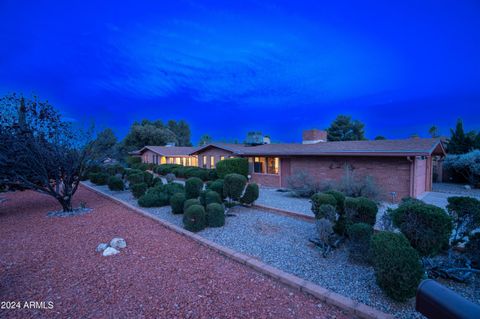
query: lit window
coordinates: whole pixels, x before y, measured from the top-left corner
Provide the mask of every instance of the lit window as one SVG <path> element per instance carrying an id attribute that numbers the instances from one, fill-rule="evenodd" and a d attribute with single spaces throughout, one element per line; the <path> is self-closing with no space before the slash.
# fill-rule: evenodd
<path id="1" fill-rule="evenodd" d="M 220 158 L 221 160 L 225 160 L 225 156 L 221 156 Z"/>
<path id="2" fill-rule="evenodd" d="M 214 156 L 210 156 L 210 168 L 215 168 L 215 158 Z"/>
<path id="3" fill-rule="evenodd" d="M 198 166 L 198 158 L 199 157 L 195 156 L 191 158 L 191 162 L 190 165 L 193 166 Z"/>
<path id="4" fill-rule="evenodd" d="M 167 163 L 166 158 L 167 157 L 163 156 L 161 158 L 161 164 L 166 164 Z"/>
<path id="5" fill-rule="evenodd" d="M 266 173 L 266 158 L 264 157 L 255 157 L 254 160 L 254 172 L 257 173 Z"/>
<path id="6" fill-rule="evenodd" d="M 267 160 L 267 173 L 270 174 L 278 174 L 279 172 L 279 160 L 278 158 L 268 157 Z"/>
<path id="7" fill-rule="evenodd" d="M 207 156 L 204 155 L 202 159 L 202 167 L 205 168 L 207 167 Z"/>
<path id="8" fill-rule="evenodd" d="M 177 157 L 176 159 L 175 157 L 175 163 L 179 165 L 181 164 L 181 158 Z"/>
<path id="9" fill-rule="evenodd" d="M 174 158 L 172 157 L 169 158 L 169 163 L 172 164 L 174 163 Z"/>

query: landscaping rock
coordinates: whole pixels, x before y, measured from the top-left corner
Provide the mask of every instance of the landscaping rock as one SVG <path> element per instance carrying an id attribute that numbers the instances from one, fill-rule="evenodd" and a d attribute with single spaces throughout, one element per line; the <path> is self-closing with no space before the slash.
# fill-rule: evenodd
<path id="1" fill-rule="evenodd" d="M 105 257 L 115 255 L 121 252 L 116 249 L 112 247 L 109 247 L 105 249 L 102 254 Z"/>
<path id="2" fill-rule="evenodd" d="M 113 238 L 110 243 L 110 246 L 117 249 L 122 249 L 126 247 L 127 246 L 126 242 L 123 238 L 117 237 L 115 238 Z"/>
<path id="3" fill-rule="evenodd" d="M 101 252 L 108 248 L 108 244 L 104 243 L 101 243 L 97 246 L 96 251 L 97 252 Z"/>

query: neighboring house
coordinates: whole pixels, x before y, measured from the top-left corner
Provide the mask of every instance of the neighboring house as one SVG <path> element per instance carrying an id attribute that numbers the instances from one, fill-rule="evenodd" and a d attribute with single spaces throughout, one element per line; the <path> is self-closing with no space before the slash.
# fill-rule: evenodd
<path id="1" fill-rule="evenodd" d="M 163 164 L 178 164 L 186 166 L 198 166 L 198 162 L 196 157 L 189 155 L 197 148 L 191 147 L 163 146 L 146 146 L 141 149 L 137 151 L 131 152 L 130 155 L 142 157 L 142 162 L 146 163 Z"/>
<path id="2" fill-rule="evenodd" d="M 189 153 L 192 163 L 199 167 L 214 168 L 217 162 L 227 157 L 244 157 L 249 159 L 251 179 L 262 186 L 277 187 L 287 187 L 287 180 L 289 176 L 301 171 L 305 172 L 316 181 L 325 183 L 337 181 L 344 175 L 346 164 L 352 169 L 356 177 L 371 176 L 379 187 L 384 197 L 391 198 L 391 194 L 395 193 L 398 199 L 408 196 L 417 197 L 432 188 L 432 159 L 445 157 L 445 150 L 439 139 L 428 139 L 414 138 L 397 140 L 326 142 L 326 132 L 317 130 L 304 131 L 302 144 L 267 144 L 252 146 L 240 144 L 214 143 L 194 149 Z"/>

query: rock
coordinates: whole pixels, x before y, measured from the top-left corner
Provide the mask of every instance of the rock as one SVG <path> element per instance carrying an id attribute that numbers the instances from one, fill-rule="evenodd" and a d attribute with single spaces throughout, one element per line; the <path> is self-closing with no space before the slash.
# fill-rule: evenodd
<path id="1" fill-rule="evenodd" d="M 469 185 L 464 185 L 464 188 L 468 190 L 471 190 L 471 186 Z"/>
<path id="2" fill-rule="evenodd" d="M 121 249 L 125 248 L 127 246 L 126 242 L 123 238 L 117 237 L 115 238 L 113 238 L 110 243 L 110 246 L 114 248 Z"/>
<path id="3" fill-rule="evenodd" d="M 115 255 L 121 252 L 116 249 L 112 247 L 109 247 L 105 249 L 102 254 L 104 257 L 109 256 Z"/>
<path id="4" fill-rule="evenodd" d="M 97 252 L 101 252 L 108 248 L 108 244 L 104 243 L 101 243 L 97 246 L 96 251 Z"/>

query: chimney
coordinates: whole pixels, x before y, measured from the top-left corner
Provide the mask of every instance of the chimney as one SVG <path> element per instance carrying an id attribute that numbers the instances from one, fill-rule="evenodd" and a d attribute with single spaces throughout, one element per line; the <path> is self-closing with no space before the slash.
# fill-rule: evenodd
<path id="1" fill-rule="evenodd" d="M 304 130 L 302 136 L 302 144 L 315 144 L 321 142 L 327 142 L 327 132 L 323 130 L 313 129 L 309 129 L 311 130 Z"/>

